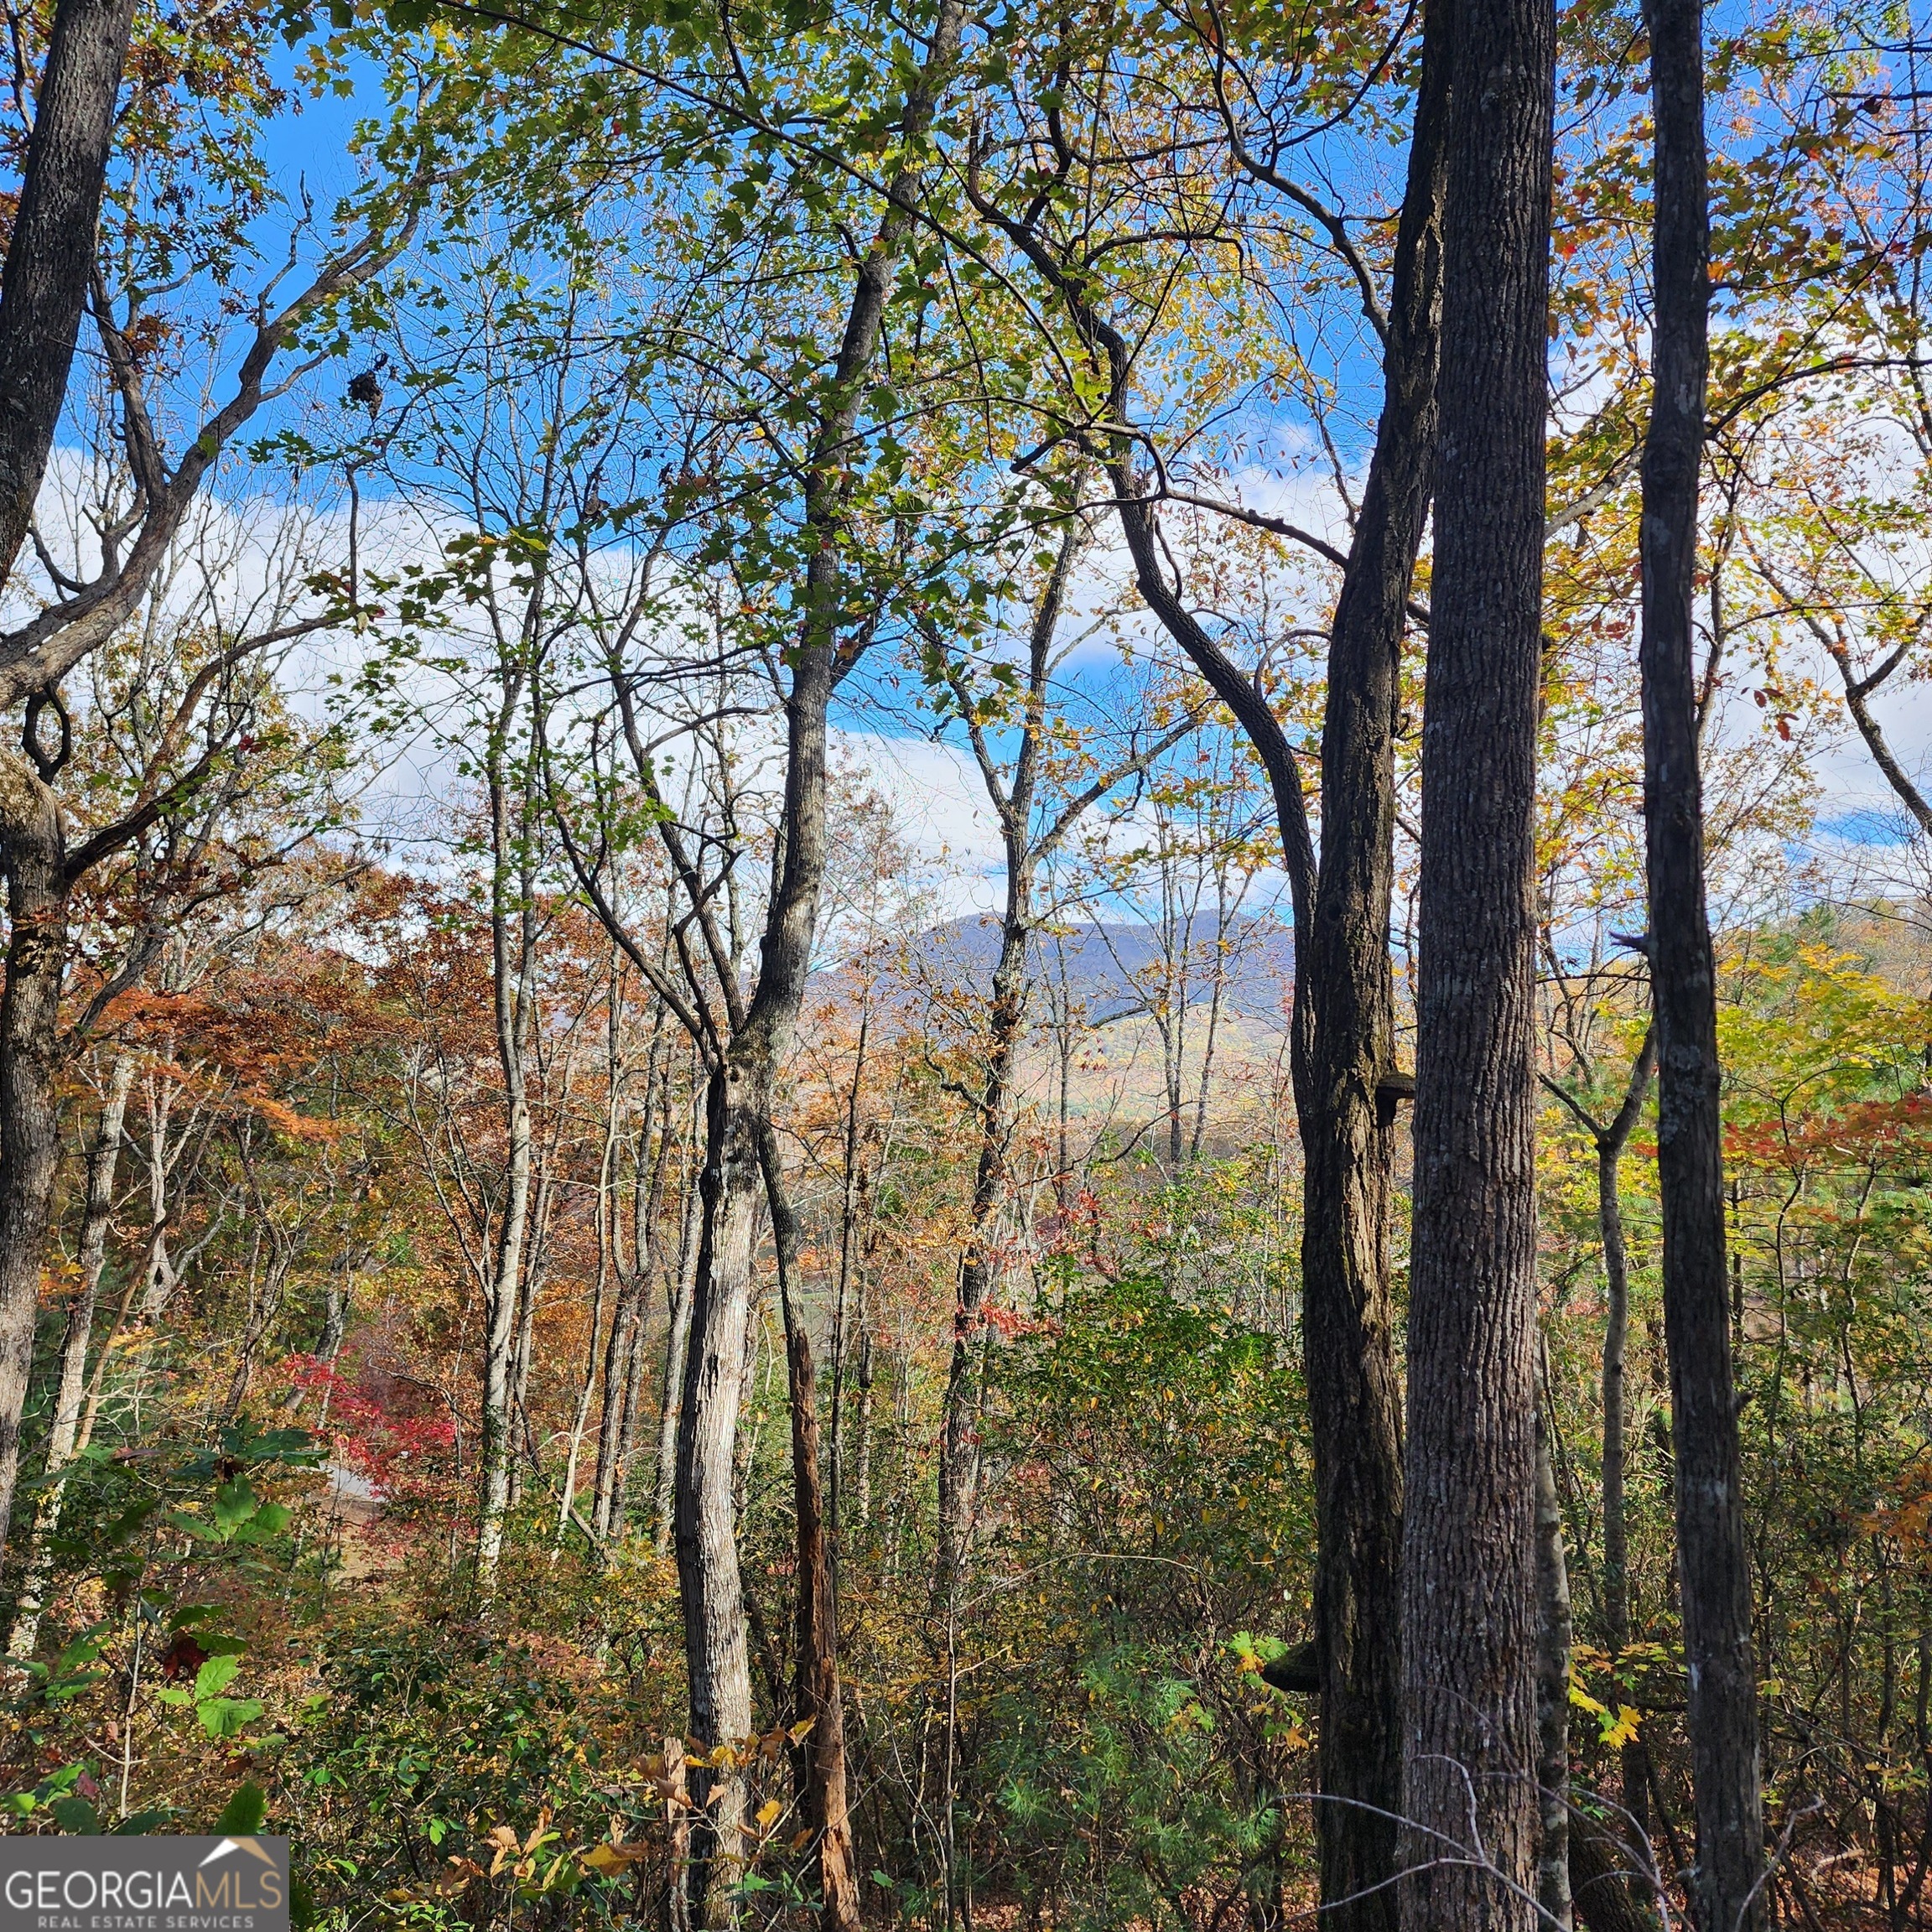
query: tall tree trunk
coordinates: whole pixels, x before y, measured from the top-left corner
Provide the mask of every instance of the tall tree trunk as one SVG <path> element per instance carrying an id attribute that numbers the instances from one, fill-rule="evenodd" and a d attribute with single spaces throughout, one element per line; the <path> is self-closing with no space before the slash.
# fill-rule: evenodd
<path id="1" fill-rule="evenodd" d="M 948 1383 L 945 1389 L 938 1473 L 938 1587 L 948 1598 L 957 1593 L 965 1574 L 975 1515 L 979 1470 L 978 1435 L 979 1391 L 985 1343 L 984 1304 L 997 1281 L 996 1244 L 1007 1189 L 1014 1065 L 1024 1026 L 1026 993 L 1026 952 L 1031 919 L 1031 868 L 1023 847 L 1017 866 L 1010 861 L 1000 957 L 995 972 L 989 1032 L 978 1104 L 979 1133 L 968 1244 L 959 1270 Z"/>
<path id="2" fill-rule="evenodd" d="M 1015 1121 L 1018 1058 L 1024 1043 L 1030 984 L 1028 953 L 1037 922 L 1034 893 L 1039 868 L 1059 846 L 1083 815 L 1128 776 L 1145 771 L 1192 726 L 1192 717 L 1094 774 L 1042 824 L 1035 823 L 1041 760 L 1046 750 L 1053 647 L 1074 571 L 1092 537 L 1085 522 L 1069 520 L 1031 623 L 1024 709 L 1017 751 L 1006 779 L 974 710 L 973 693 L 962 673 L 953 673 L 953 687 L 987 792 L 1001 828 L 1006 880 L 997 963 L 974 1105 L 979 1145 L 967 1241 L 961 1258 L 938 1468 L 939 1547 L 937 1575 L 940 1592 L 955 1600 L 969 1564 L 979 1481 L 978 1419 L 986 1343 L 984 1306 L 998 1283 L 997 1240 L 1010 1190 L 1011 1144 Z M 1177 1100 L 1171 1116 L 1177 1134 L 1180 1119 Z"/>
<path id="3" fill-rule="evenodd" d="M 47 60 L 41 75 L 17 210 L 0 279 L 0 585 L 6 584 L 31 522 L 49 449 L 65 402 L 71 363 L 96 254 L 96 228 L 115 124 L 116 101 L 130 38 L 134 0 L 61 0 L 55 15 Z"/>
<path id="4" fill-rule="evenodd" d="M 863 1004 L 854 1047 L 852 1076 L 846 1092 L 839 1227 L 839 1258 L 833 1318 L 831 1414 L 828 1432 L 828 1514 L 835 1534 L 843 1525 L 846 1383 L 849 1357 L 848 1301 L 854 1285 L 854 1261 L 858 1244 L 859 1218 L 865 1199 L 861 1166 L 861 1097 L 866 1069 L 870 1017 L 869 990 Z"/>
<path id="5" fill-rule="evenodd" d="M 639 1273 L 628 1270 L 619 1279 L 618 1291 L 604 1350 L 603 1378 L 592 1514 L 593 1527 L 601 1537 L 615 1532 L 619 1466 L 623 1446 L 623 1420 L 637 1332 L 641 1324 L 647 1288 Z"/>
<path id="6" fill-rule="evenodd" d="M 776 1256 L 787 1353 L 796 1513 L 797 1603 L 796 1701 L 800 1717 L 813 1724 L 804 1744 L 803 1813 L 817 1841 L 822 1925 L 829 1932 L 860 1932 L 858 1878 L 849 1813 L 834 1578 L 828 1534 L 813 1349 L 795 1292 L 801 1233 L 784 1182 L 776 1138 L 766 1124 L 763 1157 Z"/>
<path id="7" fill-rule="evenodd" d="M 491 964 L 495 1039 L 503 1082 L 506 1159 L 503 1194 L 486 1295 L 480 1474 L 481 1493 L 476 1566 L 478 1587 L 486 1602 L 494 1592 L 512 1491 L 512 1465 L 516 1452 L 516 1379 L 519 1317 L 532 1195 L 533 1139 L 525 1062 L 534 1005 L 534 914 L 523 865 L 518 867 L 505 750 L 519 693 L 512 687 L 496 723 L 489 776 L 491 822 Z"/>
<path id="8" fill-rule="evenodd" d="M 692 1736 L 702 1753 L 722 1745 L 740 1749 L 754 1727 L 745 1610 L 736 1545 L 734 1482 L 737 1429 L 745 1369 L 747 1321 L 751 1299 L 755 1208 L 760 1184 L 758 1151 L 760 1121 L 768 1095 L 754 1083 L 756 1070 L 727 1060 L 709 1081 L 704 1213 L 678 1443 L 673 1525 L 685 1633 Z M 699 1923 L 709 1929 L 732 1923 L 732 1892 L 740 1875 L 744 1786 L 738 1767 L 729 1763 L 719 1770 L 701 1766 L 692 1772 L 693 1868 L 701 1879 Z"/>
<path id="9" fill-rule="evenodd" d="M 1537 1404 L 1535 1422 L 1535 1526 L 1538 1613 L 1536 1670 L 1537 1785 L 1540 1817 L 1536 1891 L 1545 1932 L 1571 1932 L 1572 1912 L 1570 1878 L 1569 1686 L 1572 1624 L 1561 1509 L 1551 1457 L 1545 1388 Z"/>
<path id="10" fill-rule="evenodd" d="M 1312 915 L 1295 979 L 1306 1061 L 1296 1096 L 1304 1154 L 1301 1324 L 1317 1481 L 1316 1644 L 1320 1674 L 1320 1804 L 1316 1814 L 1324 1927 L 1333 1932 L 1387 1932 L 1395 1923 L 1396 1821 L 1401 1798 L 1400 1591 L 1403 1502 L 1401 1399 L 1394 1346 L 1389 1246 L 1397 1093 L 1389 926 L 1395 798 L 1394 754 L 1406 607 L 1434 477 L 1441 317 L 1441 228 L 1454 0 L 1429 0 L 1409 176 L 1399 227 L 1386 352 L 1384 408 L 1332 632 L 1322 743 L 1322 849 Z"/>
<path id="11" fill-rule="evenodd" d="M 913 228 L 921 164 L 911 158 L 893 174 L 880 226 L 860 267 L 823 413 L 814 433 L 804 489 L 802 615 L 786 706 L 787 750 L 780 855 L 766 920 L 757 985 L 744 1018 L 710 1071 L 704 1219 L 678 1441 L 675 1527 L 693 1736 L 707 1751 L 749 1732 L 751 1704 L 733 1493 L 735 1453 L 750 1303 L 760 1155 L 779 1067 L 797 1021 L 808 973 L 827 855 L 828 709 L 837 679 L 842 546 L 849 514 L 847 468 L 900 259 Z M 694 1860 L 702 1874 L 701 1921 L 707 1929 L 730 1924 L 740 1863 L 743 1777 L 731 1768 L 693 1774 Z M 916 154 L 958 58 L 965 17 L 963 0 L 942 0 L 924 62 L 908 88 L 899 123 Z"/>
<path id="12" fill-rule="evenodd" d="M 17 751 L 0 751 L 0 865 L 5 868 L 9 925 L 4 993 L 0 995 L 0 1552 L 5 1549 L 19 1465 L 21 1428 L 31 1364 L 39 1288 L 60 1148 L 55 1070 L 59 1055 L 59 1006 L 65 971 L 70 890 L 62 817 L 57 798 Z"/>
<path id="13" fill-rule="evenodd" d="M 1529 1928 L 1535 1917 L 1534 1428 L 1533 1353 L 1535 1337 L 1535 818 L 1540 651 L 1555 29 L 1552 0 L 1457 0 L 1447 148 L 1436 538 L 1423 739 L 1418 1022 L 1402 1614 L 1405 1712 L 1401 1924 L 1407 1932 Z"/>
<path id="14" fill-rule="evenodd" d="M 87 1164 L 84 1217 L 77 1259 L 80 1279 L 69 1308 L 60 1353 L 54 1412 L 46 1457 L 46 1483 L 37 1508 L 7 1652 L 19 1660 L 33 1656 L 52 1565 L 52 1540 L 59 1522 L 68 1467 L 74 1458 L 86 1396 L 86 1365 L 106 1253 L 125 1116 L 137 1063 L 132 1052 L 117 1052 Z"/>
<path id="15" fill-rule="evenodd" d="M 1665 1313 L 1671 1382 L 1678 1553 L 1697 1826 L 1695 1914 L 1704 1932 L 1753 1932 L 1764 1923 L 1763 1825 L 1750 1593 L 1726 1279 L 1720 1088 L 1714 960 L 1707 917 L 1692 631 L 1707 344 L 1709 249 L 1700 0 L 1647 0 L 1654 119 L 1653 403 L 1643 459 L 1641 657 L 1652 985 L 1659 1060 L 1658 1135 Z"/>
<path id="16" fill-rule="evenodd" d="M 1333 626 L 1322 751 L 1323 854 L 1319 875 L 1297 759 L 1262 690 L 1202 628 L 1171 581 L 1154 500 L 1143 494 L 1135 438 L 1118 434 L 1108 450 L 1108 473 L 1140 595 L 1242 727 L 1271 782 L 1293 906 L 1297 969 L 1291 1062 L 1305 1159 L 1304 1326 L 1317 1476 L 1317 1620 L 1322 1670 L 1321 1775 L 1326 1800 L 1317 1810 L 1324 1922 L 1352 1932 L 1388 1932 L 1396 1909 L 1391 1894 L 1400 1769 L 1397 1581 L 1403 1506 L 1402 1453 L 1387 1248 L 1395 1097 L 1407 1087 L 1394 1071 L 1388 931 L 1400 652 L 1434 469 L 1452 48 L 1450 0 L 1427 8 L 1424 64 L 1397 247 L 1386 346 L 1384 408 Z M 1134 344 L 1094 306 L 1087 283 L 1024 223 L 1001 224 L 1060 293 L 1086 341 L 1108 361 L 1112 419 L 1127 420 L 1136 378 Z M 1265 184 L 1285 185 L 1237 142 L 1237 159 Z M 1062 1040 L 1062 1166 L 1064 1170 L 1067 1041 Z"/>

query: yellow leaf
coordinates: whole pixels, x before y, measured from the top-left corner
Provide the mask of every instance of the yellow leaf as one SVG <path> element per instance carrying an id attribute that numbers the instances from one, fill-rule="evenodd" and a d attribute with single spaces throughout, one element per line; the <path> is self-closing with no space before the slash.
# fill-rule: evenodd
<path id="1" fill-rule="evenodd" d="M 768 1829 L 780 1815 L 783 1806 L 777 1799 L 767 1800 L 756 1813 L 756 1820 L 761 1829 Z"/>
<path id="2" fill-rule="evenodd" d="M 622 1871 L 647 1854 L 648 1846 L 602 1843 L 579 1855 L 582 1864 L 602 1874 L 608 1875 Z"/>
<path id="3" fill-rule="evenodd" d="M 1626 1704 L 1620 1707 L 1613 1721 L 1603 1722 L 1600 1741 L 1606 1748 L 1617 1748 L 1636 1740 L 1641 1721 L 1640 1712 Z M 1606 1711 L 1602 1716 L 1607 1721 L 1610 1715 Z"/>

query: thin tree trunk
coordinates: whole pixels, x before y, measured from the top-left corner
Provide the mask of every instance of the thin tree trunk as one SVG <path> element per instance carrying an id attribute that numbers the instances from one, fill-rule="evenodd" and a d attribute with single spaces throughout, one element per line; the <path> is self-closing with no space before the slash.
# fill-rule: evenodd
<path id="1" fill-rule="evenodd" d="M 1632 1640 L 1626 1498 L 1628 1401 L 1626 1370 L 1628 1316 L 1628 1270 L 1619 1192 L 1620 1157 L 1638 1119 L 1655 1063 L 1655 1033 L 1648 1030 L 1617 1117 L 1597 1137 L 1600 1225 L 1603 1243 L 1607 1306 L 1602 1365 L 1602 1509 L 1603 1519 L 1605 1641 L 1612 1658 L 1620 1658 Z M 1640 1737 L 1627 1742 L 1620 1753 L 1622 1804 L 1628 1831 L 1648 1842 L 1647 1747 Z"/>
<path id="2" fill-rule="evenodd" d="M 1552 0 L 1457 0 L 1447 148 L 1436 538 L 1423 738 L 1416 1094 L 1402 1610 L 1405 1720 L 1400 1922 L 1405 1932 L 1501 1932 L 1535 1924 L 1535 1015 L 1534 861 L 1545 511 L 1545 361 L 1555 44 Z"/>
<path id="3" fill-rule="evenodd" d="M 106 1253 L 126 1110 L 135 1072 L 135 1057 L 123 1051 L 115 1057 L 94 1142 L 88 1157 L 83 1224 L 78 1254 L 79 1282 L 69 1308 L 60 1353 L 54 1412 L 45 1464 L 47 1480 L 37 1508 L 7 1654 L 18 1659 L 32 1657 L 52 1564 L 52 1539 L 58 1526 L 67 1470 L 73 1459 L 86 1398 L 86 1365 Z"/>
<path id="4" fill-rule="evenodd" d="M 61 413 L 96 251 L 96 231 L 133 11 L 132 0 L 62 0 L 55 15 L 47 60 L 41 75 L 16 214 L 0 278 L 0 586 L 7 583 L 32 520 L 53 438 Z"/>
<path id="5" fill-rule="evenodd" d="M 0 995 L 0 1551 L 4 1551 L 19 1467 L 21 1429 L 31 1364 L 39 1287 L 60 1150 L 55 1075 L 59 1051 L 58 1020 L 66 948 L 69 892 L 63 822 L 58 801 L 18 752 L 0 752 L 0 864 L 5 867 L 9 924 L 4 993 Z"/>
<path id="6" fill-rule="evenodd" d="M 1005 1199 L 1014 1063 L 1024 1025 L 1026 988 L 1026 958 L 1031 916 L 1031 868 L 1023 861 L 1017 869 L 1010 866 L 1000 959 L 996 965 L 981 1092 L 976 1098 L 980 1130 L 967 1248 L 959 1268 L 948 1383 L 944 1394 L 938 1474 L 938 1584 L 943 1595 L 957 1592 L 966 1573 L 976 1510 L 979 1464 L 977 1420 L 979 1368 L 984 1355 L 984 1301 L 997 1282 L 997 1233 Z"/>
<path id="7" fill-rule="evenodd" d="M 848 1300 L 854 1285 L 854 1265 L 859 1214 L 865 1200 L 860 1165 L 860 1102 L 867 1059 L 870 1017 L 869 991 L 863 1005 L 854 1047 L 853 1072 L 846 1095 L 845 1130 L 843 1138 L 838 1268 L 834 1312 L 831 1410 L 828 1451 L 828 1514 L 835 1535 L 845 1519 L 844 1504 L 844 1423 L 848 1354 Z"/>
<path id="8" fill-rule="evenodd" d="M 1764 1923 L 1763 1825 L 1750 1593 L 1726 1275 L 1721 1108 L 1714 961 L 1707 916 L 1692 631 L 1708 325 L 1707 222 L 1701 0 L 1646 0 L 1655 131 L 1652 411 L 1643 459 L 1641 659 L 1652 984 L 1659 1058 L 1658 1148 L 1665 1327 L 1670 1371 L 1678 1554 L 1698 1834 L 1694 1913 L 1703 1932 L 1753 1932 Z"/>
<path id="9" fill-rule="evenodd" d="M 138 1293 L 153 1265 L 164 1233 L 164 1223 L 152 1225 L 143 1243 L 141 1262 L 129 1275 L 113 1320 L 88 1382 L 87 1391 L 75 1442 L 74 1454 L 76 1458 L 89 1447 L 105 1391 L 106 1379 L 114 1349 L 127 1327 Z"/>
<path id="10" fill-rule="evenodd" d="M 519 1293 L 519 1314 L 513 1361 L 511 1417 L 513 1439 L 511 1462 L 510 1505 L 517 1508 L 523 1499 L 526 1471 L 537 1466 L 538 1454 L 528 1410 L 528 1384 L 532 1365 L 535 1318 L 547 1281 L 549 1214 L 552 1202 L 552 1183 L 546 1161 L 532 1212 L 526 1260 Z"/>
<path id="11" fill-rule="evenodd" d="M 633 1197 L 641 1206 L 635 1230 L 636 1319 L 632 1325 L 622 1376 L 623 1396 L 612 1472 L 609 1514 L 612 1532 L 621 1535 L 626 1519 L 628 1485 L 636 1455 L 646 1387 L 650 1337 L 647 1312 L 653 1289 L 662 1277 L 662 1216 L 670 1162 L 678 1141 L 669 1125 L 667 1088 L 660 1088 L 659 1100 L 663 1123 L 649 1167 L 649 1187 Z M 683 1373 L 683 1343 L 673 1349 L 667 1342 L 667 1379 Z M 680 1282 L 683 1284 L 690 1231 L 688 1204 L 679 1259 Z M 684 1335 L 688 1339 L 690 1300 L 687 1285 L 682 1317 Z M 649 1142 L 648 1123 L 640 1139 L 640 1161 Z M 678 1309 L 673 1306 L 671 1317 L 674 1327 L 681 1319 Z M 666 1453 L 661 1431 L 660 1455 Z M 674 1438 L 669 1452 L 674 1460 Z"/>
<path id="12" fill-rule="evenodd" d="M 557 1535 L 560 1542 L 574 1508 L 579 1466 L 595 1389 L 600 1345 L 603 1338 L 603 1315 L 613 1270 L 614 1214 L 610 1197 L 617 1114 L 616 1082 L 613 1077 L 607 1092 L 606 1116 L 594 1213 L 597 1251 L 584 1364 L 577 1401 L 574 1408 L 564 1469 L 561 1483 Z"/>
<path id="13" fill-rule="evenodd" d="M 1563 1538 L 1563 1525 L 1542 1401 L 1538 1401 L 1535 1422 L 1535 1540 L 1538 1609 L 1536 1675 L 1537 1781 L 1540 1815 L 1536 1892 L 1545 1928 L 1567 1932 L 1573 1923 L 1570 1880 L 1569 1695 L 1571 1611 Z"/>
<path id="14" fill-rule="evenodd" d="M 249 1314 L 239 1342 L 236 1363 L 219 1419 L 226 1426 L 240 1412 L 251 1389 L 257 1352 L 278 1316 L 288 1280 L 296 1258 L 295 1238 L 273 1223 L 258 1193 L 257 1213 L 267 1233 L 272 1251 L 266 1275 L 257 1292 L 252 1283 Z"/>
<path id="15" fill-rule="evenodd" d="M 986 790 L 1002 829 L 1006 885 L 987 1029 L 974 1103 L 979 1144 L 967 1242 L 961 1257 L 938 1467 L 939 1545 L 937 1577 L 941 1593 L 958 1592 L 969 1564 L 979 1478 L 978 1420 L 986 1343 L 984 1306 L 998 1284 L 997 1237 L 1010 1192 L 1011 1142 L 1015 1123 L 1017 1062 L 1024 1042 L 1030 989 L 1029 952 L 1037 922 L 1035 890 L 1038 870 L 1085 813 L 1129 776 L 1145 770 L 1192 725 L 1192 717 L 1090 779 L 1037 829 L 1034 823 L 1041 763 L 1046 747 L 1052 648 L 1074 570 L 1091 538 L 1087 526 L 1077 520 L 1067 522 L 1030 628 L 1023 721 L 1010 780 L 1003 780 L 995 756 L 974 712 L 971 689 L 957 673 L 953 684 Z M 1176 1101 L 1171 1123 L 1178 1135 L 1180 1117 Z"/>
<path id="16" fill-rule="evenodd" d="M 344 1342 L 350 1303 L 348 1259 L 345 1253 L 339 1270 L 330 1275 L 325 1292 L 324 1320 L 315 1353 L 318 1360 L 332 1365 L 340 1354 Z"/>
<path id="17" fill-rule="evenodd" d="M 874 1344 L 865 1304 L 865 1283 L 863 1270 L 859 1281 L 859 1358 L 856 1378 L 860 1391 L 854 1480 L 857 1521 L 860 1527 L 870 1527 L 872 1517 L 872 1432 L 875 1380 Z"/>
<path id="18" fill-rule="evenodd" d="M 665 1348 L 665 1373 L 661 1394 L 653 1514 L 653 1544 L 660 1557 L 668 1551 L 672 1532 L 677 1441 L 692 1320 L 699 1252 L 697 1218 L 701 1203 L 699 1189 L 686 1176 L 679 1256 Z"/>
<path id="19" fill-rule="evenodd" d="M 615 1258 L 618 1291 L 605 1353 L 592 1524 L 600 1537 L 613 1535 L 619 1525 L 626 1409 L 632 1394 L 633 1365 L 644 1324 L 649 1285 L 641 1264 L 644 1242 L 641 1237 L 633 1244 L 631 1264 L 626 1268 L 620 1254 Z M 647 1125 L 634 1145 L 631 1190 L 634 1203 L 640 1202 L 646 1190 L 650 1155 Z M 614 1212 L 609 1230 L 615 1252 L 618 1239 L 619 1225 Z M 640 1237 L 644 1230 L 641 1215 L 637 1218 Z"/>
<path id="20" fill-rule="evenodd" d="M 476 1565 L 479 1589 L 486 1602 L 493 1595 L 512 1490 L 517 1329 L 531 1199 L 533 1140 L 524 1057 L 533 1015 L 534 912 L 527 890 L 514 905 L 512 895 L 523 884 L 513 854 L 516 839 L 503 752 L 517 696 L 507 693 L 496 724 L 489 775 L 492 844 L 491 895 L 492 995 L 496 1043 L 503 1079 L 506 1158 L 504 1194 L 486 1297 L 480 1468 L 481 1492 Z"/>
<path id="21" fill-rule="evenodd" d="M 1620 1659 L 1632 1640 L 1626 1500 L 1628 1394 L 1628 1265 L 1620 1200 L 1620 1161 L 1641 1113 L 1655 1066 L 1655 1029 L 1649 1027 L 1631 1068 L 1618 1112 L 1607 1124 L 1597 1120 L 1564 1085 L 1546 1077 L 1545 1083 L 1591 1135 L 1597 1157 L 1599 1229 L 1603 1249 L 1607 1311 L 1602 1362 L 1601 1503 L 1603 1526 L 1602 1617 L 1604 1641 L 1613 1663 Z M 1640 1737 L 1624 1744 L 1620 1753 L 1622 1826 L 1637 1842 L 1631 1849 L 1649 1864 L 1649 1785 L 1646 1746 Z M 1598 1888 L 1618 1882 L 1613 1876 L 1602 1878 Z"/>

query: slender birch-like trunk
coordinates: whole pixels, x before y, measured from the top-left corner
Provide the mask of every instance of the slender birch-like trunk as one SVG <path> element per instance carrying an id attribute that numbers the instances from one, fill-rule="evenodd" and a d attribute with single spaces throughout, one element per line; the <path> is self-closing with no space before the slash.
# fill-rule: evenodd
<path id="1" fill-rule="evenodd" d="M 79 1279 L 67 1315 L 60 1351 L 53 1420 L 46 1454 L 46 1485 L 39 1496 L 7 1654 L 18 1660 L 33 1656 L 52 1565 L 52 1539 L 58 1526 L 67 1472 L 75 1457 L 86 1397 L 86 1366 L 106 1254 L 127 1107 L 137 1066 L 133 1055 L 122 1050 L 114 1058 L 95 1140 L 88 1155 L 83 1223 L 77 1258 Z"/>

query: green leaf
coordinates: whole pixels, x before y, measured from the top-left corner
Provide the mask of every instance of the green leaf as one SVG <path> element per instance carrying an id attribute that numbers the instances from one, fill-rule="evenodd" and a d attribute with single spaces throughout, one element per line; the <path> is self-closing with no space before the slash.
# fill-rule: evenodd
<path id="1" fill-rule="evenodd" d="M 231 1796 L 212 1828 L 216 1833 L 226 1836 L 252 1836 L 261 1830 L 267 1814 L 266 1795 L 259 1786 L 252 1781 L 244 1782 Z"/>
<path id="2" fill-rule="evenodd" d="M 240 1657 L 231 1654 L 210 1656 L 200 1667 L 195 1681 L 194 1695 L 197 1702 L 218 1695 L 226 1690 L 240 1670 Z"/>
<path id="3" fill-rule="evenodd" d="M 49 1808 L 63 1832 L 71 1835 L 97 1836 L 100 1831 L 100 1822 L 95 1806 L 87 1800 L 75 1794 L 56 1799 Z"/>
<path id="4" fill-rule="evenodd" d="M 262 1506 L 245 1474 L 237 1476 L 217 1490 L 211 1513 L 220 1532 L 226 1538 L 257 1515 Z"/>
<path id="5" fill-rule="evenodd" d="M 200 1703 L 196 1712 L 207 1734 L 215 1739 L 236 1737 L 248 1725 L 263 1715 L 264 1706 L 257 1700 L 216 1697 Z"/>

